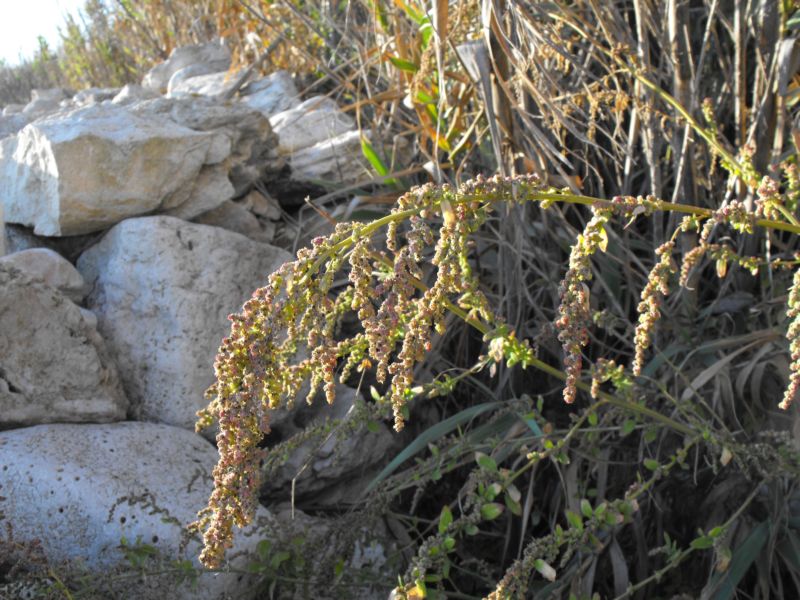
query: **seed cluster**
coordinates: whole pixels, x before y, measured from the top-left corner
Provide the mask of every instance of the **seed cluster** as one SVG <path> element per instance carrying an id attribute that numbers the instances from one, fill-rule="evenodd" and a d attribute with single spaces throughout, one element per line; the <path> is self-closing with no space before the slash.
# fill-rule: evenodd
<path id="1" fill-rule="evenodd" d="M 572 247 L 569 260 L 569 267 L 559 287 L 560 303 L 556 325 L 564 356 L 564 367 L 567 377 L 563 393 L 564 401 L 569 404 L 573 403 L 577 394 L 577 384 L 579 380 L 582 366 L 582 349 L 589 343 L 589 325 L 591 321 L 589 288 L 586 283 L 592 279 L 591 256 L 599 249 L 605 249 L 608 240 L 605 225 L 612 213 L 610 208 L 593 207 L 593 215 Z"/>
<path id="2" fill-rule="evenodd" d="M 779 406 L 782 409 L 788 409 L 792 404 L 800 387 L 800 269 L 797 269 L 794 274 L 792 287 L 790 289 L 787 304 L 788 308 L 787 317 L 791 319 L 787 334 L 787 338 L 790 343 L 790 353 L 792 362 L 790 368 L 790 380 L 782 401 Z"/>
<path id="3" fill-rule="evenodd" d="M 269 430 L 269 411 L 293 403 L 307 381 L 310 385 L 306 398 L 310 403 L 321 389 L 329 403 L 335 400 L 336 380 L 346 381 L 353 369 L 363 370 L 374 365 L 378 382 L 388 384 L 387 400 L 391 405 L 397 430 L 402 429 L 415 367 L 431 351 L 434 335 L 444 333 L 446 311 L 452 307 L 488 324 L 496 321 L 469 262 L 470 235 L 482 224 L 491 208 L 491 199 L 507 197 L 539 186 L 536 178 L 476 179 L 458 188 L 428 185 L 415 188 L 400 198 L 390 215 L 368 224 L 340 223 L 330 236 L 313 239 L 311 245 L 271 275 L 266 286 L 256 291 L 239 314 L 231 315 L 231 333 L 223 341 L 215 362 L 216 381 L 207 392 L 210 405 L 199 413 L 198 430 L 217 422 L 219 461 L 214 470 L 214 491 L 194 528 L 203 532 L 204 548 L 200 558 L 204 565 L 218 568 L 231 541 L 234 527 L 248 524 L 256 508 L 263 454 L 258 445 Z M 342 316 L 354 312 L 362 329 L 344 338 L 338 330 Z M 386 252 L 373 247 L 372 236 L 383 226 L 387 227 Z M 426 288 L 424 264 L 429 262 L 434 268 L 433 284 Z M 336 273 L 348 268 L 346 287 L 336 289 Z"/>

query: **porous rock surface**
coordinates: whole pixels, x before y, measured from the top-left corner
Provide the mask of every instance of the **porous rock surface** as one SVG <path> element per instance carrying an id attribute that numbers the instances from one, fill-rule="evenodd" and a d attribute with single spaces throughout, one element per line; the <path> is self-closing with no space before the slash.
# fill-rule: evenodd
<path id="1" fill-rule="evenodd" d="M 212 134 L 191 130 L 164 119 L 144 118 L 115 105 L 101 104 L 51 116 L 31 123 L 15 136 L 0 140 L 0 188 L 3 192 L 7 222 L 33 226 L 35 234 L 52 236 L 80 234 L 103 229 L 127 217 L 159 209 L 175 208 L 188 200 L 195 180 L 208 159 Z"/>
<path id="2" fill-rule="evenodd" d="M 122 422 L 113 424 L 69 425 L 44 425 L 0 433 L 0 524 L 11 523 L 16 541 L 40 540 L 47 559 L 55 564 L 65 561 L 78 562 L 96 576 L 108 575 L 110 570 L 128 565 L 122 546 L 123 538 L 129 546 L 145 544 L 155 548 L 165 560 L 190 560 L 196 568 L 201 545 L 197 535 L 188 533 L 186 527 L 206 504 L 212 488 L 211 472 L 218 457 L 214 447 L 199 435 L 182 429 L 151 423 Z M 124 580 L 125 598 L 167 598 L 212 600 L 244 597 L 252 581 L 238 573 L 203 573 L 194 587 L 178 584 L 175 577 L 152 575 Z M 244 570 L 250 560 L 244 554 L 253 552 L 275 518 L 264 508 L 257 509 L 255 526 L 236 531 L 235 546 L 226 554 L 230 565 Z"/>
<path id="3" fill-rule="evenodd" d="M 122 390 L 115 366 L 109 359 L 104 342 L 76 305 L 55 289 L 36 281 L 15 267 L 0 263 L 0 428 L 58 422 L 106 422 L 125 419 L 128 402 Z"/>
<path id="4" fill-rule="evenodd" d="M 32 248 L 4 256 L 0 253 L 0 265 L 9 265 L 20 269 L 32 278 L 58 290 L 76 303 L 81 302 L 88 291 L 84 279 L 72 264 L 55 251 L 45 248 Z"/>
<path id="5" fill-rule="evenodd" d="M 231 330 L 227 315 L 238 311 L 255 289 L 265 284 L 270 273 L 291 257 L 287 252 L 217 227 L 193 224 L 171 217 L 159 216 L 129 219 L 112 228 L 102 240 L 83 254 L 78 261 L 78 268 L 92 288 L 87 300 L 88 307 L 98 316 L 99 328 L 119 368 L 124 387 L 137 415 L 144 419 L 193 429 L 197 411 L 208 405 L 203 394 L 214 380 L 213 361 L 221 340 Z"/>

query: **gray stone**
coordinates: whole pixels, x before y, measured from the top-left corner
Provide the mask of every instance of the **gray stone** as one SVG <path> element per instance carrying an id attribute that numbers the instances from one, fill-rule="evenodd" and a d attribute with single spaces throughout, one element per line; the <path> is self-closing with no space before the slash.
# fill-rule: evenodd
<path id="1" fill-rule="evenodd" d="M 102 234 L 96 233 L 75 236 L 57 237 L 36 236 L 31 229 L 18 225 L 6 224 L 5 228 L 6 242 L 6 253 L 10 254 L 34 248 L 46 248 L 52 250 L 65 258 L 73 264 L 80 254 L 97 241 Z M 0 201 L 0 207 L 4 204 Z"/>
<path id="2" fill-rule="evenodd" d="M 262 222 L 251 212 L 234 201 L 229 201 L 197 217 L 194 222 L 200 224 L 218 227 L 241 234 L 255 241 L 268 244 L 272 242 L 275 232 L 275 225 L 268 221 Z"/>
<path id="3" fill-rule="evenodd" d="M 349 131 L 332 138 L 302 149 L 292 154 L 289 159 L 292 180 L 314 183 L 328 183 L 343 184 L 352 183 L 373 177 L 372 170 L 362 155 L 360 132 L 356 131 Z"/>
<path id="4" fill-rule="evenodd" d="M 142 82 L 142 87 L 161 93 L 166 92 L 169 81 L 175 73 L 191 65 L 204 64 L 213 72 L 226 70 L 230 67 L 231 57 L 229 49 L 223 44 L 215 43 L 206 43 L 175 48 L 166 61 L 152 68 L 145 76 Z"/>
<path id="5" fill-rule="evenodd" d="M 298 106 L 270 117 L 270 123 L 279 140 L 278 150 L 279 154 L 291 154 L 299 150 L 313 146 L 321 142 L 331 140 L 344 133 L 355 130 L 356 126 L 354 119 L 341 111 L 332 99 L 321 96 L 316 96 L 308 99 Z"/>
<path id="6" fill-rule="evenodd" d="M 126 105 L 142 100 L 149 100 L 159 97 L 159 93 L 136 84 L 127 84 L 114 96 L 111 102 L 115 104 Z"/>
<path id="7" fill-rule="evenodd" d="M 42 248 L 36 248 L 14 253 L 4 257 L 0 258 L 0 264 L 18 268 L 33 279 L 56 289 L 76 303 L 80 303 L 88 291 L 86 284 L 82 276 L 72 264 L 53 250 Z"/>
<path id="8" fill-rule="evenodd" d="M 30 116 L 20 113 L 14 114 L 0 116 L 0 139 L 10 136 L 15 134 L 28 124 L 30 120 Z"/>
<path id="9" fill-rule="evenodd" d="M 23 108 L 22 112 L 32 118 L 38 117 L 48 113 L 58 111 L 61 106 L 61 102 L 70 97 L 63 88 L 51 88 L 49 89 L 34 89 L 31 94 L 31 101 Z"/>
<path id="10" fill-rule="evenodd" d="M 260 217 L 274 221 L 281 219 L 283 213 L 279 204 L 272 196 L 266 195 L 257 190 L 252 190 L 245 196 L 236 200 L 236 203 Z"/>
<path id="11" fill-rule="evenodd" d="M 236 84 L 237 74 L 226 71 L 209 71 L 206 65 L 193 65 L 174 74 L 169 83 L 168 97 L 176 97 L 198 95 L 212 97 L 221 96 Z"/>
<path id="12" fill-rule="evenodd" d="M 158 424 L 127 422 L 104 425 L 45 425 L 0 433 L 0 519 L 12 525 L 15 539 L 23 542 L 39 539 L 47 559 L 54 564 L 65 562 L 81 566 L 99 579 L 95 584 L 118 597 L 159 600 L 163 598 L 215 600 L 252 597 L 252 579 L 235 572 L 202 573 L 195 588 L 177 583 L 175 575 L 126 578 L 113 588 L 113 572 L 131 572 L 122 542 L 131 547 L 144 544 L 156 550 L 164 561 L 188 560 L 197 568 L 201 541 L 185 529 L 206 504 L 212 488 L 211 472 L 218 458 L 213 446 L 193 432 Z M 252 561 L 257 543 L 277 527 L 278 516 L 258 507 L 255 524 L 235 533 L 234 547 L 227 552 L 228 565 L 241 571 Z M 145 570 L 157 571 L 155 560 L 145 564 Z"/>
<path id="13" fill-rule="evenodd" d="M 17 136 L 0 141 L 0 186 L 5 204 L 7 222 L 33 226 L 35 234 L 53 236 L 72 235 L 102 230 L 127 217 L 153 211 L 172 209 L 190 201 L 194 182 L 207 160 L 213 135 L 189 129 L 151 115 L 145 118 L 113 104 L 100 104 L 39 120 L 26 126 Z M 205 205 L 197 214 L 209 208 Z"/>
<path id="14" fill-rule="evenodd" d="M 107 100 L 111 100 L 117 96 L 120 92 L 120 88 L 99 88 L 93 87 L 78 91 L 72 99 L 72 104 L 77 107 L 81 107 L 99 103 Z"/>
<path id="15" fill-rule="evenodd" d="M 296 107 L 300 104 L 300 97 L 291 75 L 286 71 L 281 70 L 273 73 L 261 79 L 250 83 L 241 90 L 241 100 L 249 106 L 259 111 L 268 117 L 280 112 Z"/>
<path id="16" fill-rule="evenodd" d="M 214 137 L 209 148 L 208 163 L 228 159 L 229 177 L 235 191 L 233 195 L 238 196 L 249 190 L 253 183 L 269 172 L 278 172 L 283 165 L 276 152 L 277 140 L 266 118 L 259 112 L 243 104 L 204 97 L 187 97 L 172 99 L 162 98 L 132 106 L 133 111 L 146 118 L 153 115 L 168 119 L 179 125 L 196 131 L 212 133 Z"/>
<path id="17" fill-rule="evenodd" d="M 284 440 L 301 431 L 337 421 L 338 425 L 325 430 L 319 435 L 312 437 L 290 452 L 287 461 L 272 468 L 268 457 L 268 471 L 264 479 L 264 493 L 271 497 L 284 498 L 291 489 L 299 499 L 313 497 L 316 505 L 333 505 L 344 502 L 355 502 L 390 454 L 395 438 L 383 423 L 374 423 L 373 430 L 359 423 L 357 414 L 363 402 L 354 389 L 338 384 L 335 402 L 331 406 L 320 399 L 308 406 L 303 397 L 298 398 L 294 406 L 274 411 L 271 415 L 271 428 Z"/>
<path id="18" fill-rule="evenodd" d="M 230 330 L 228 315 L 239 310 L 252 291 L 264 284 L 269 273 L 292 257 L 284 251 L 219 228 L 193 224 L 164 216 L 129 219 L 112 228 L 102 241 L 85 252 L 78 261 L 78 268 L 92 288 L 86 304 L 98 316 L 99 328 L 117 362 L 126 392 L 140 418 L 193 429 L 197 411 L 205 406 L 204 392 L 214 380 L 213 360 L 221 340 Z"/>
<path id="19" fill-rule="evenodd" d="M 21 113 L 24 108 L 24 105 L 18 104 L 9 104 L 3 108 L 2 112 L 2 116 L 7 116 L 15 114 Z"/>
<path id="20" fill-rule="evenodd" d="M 4 427 L 59 422 L 105 422 L 124 419 L 128 405 L 113 362 L 109 360 L 103 340 L 83 316 L 79 308 L 57 290 L 36 281 L 15 267 L 0 264 L 0 428 Z"/>

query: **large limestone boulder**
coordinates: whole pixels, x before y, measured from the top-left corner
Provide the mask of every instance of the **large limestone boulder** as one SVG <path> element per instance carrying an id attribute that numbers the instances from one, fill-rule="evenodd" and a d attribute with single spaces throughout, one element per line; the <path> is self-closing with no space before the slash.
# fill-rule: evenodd
<path id="1" fill-rule="evenodd" d="M 213 134 L 193 130 L 151 115 L 145 118 L 116 105 L 100 104 L 42 119 L 28 125 L 17 136 L 0 141 L 0 190 L 8 222 L 33 226 L 36 234 L 54 236 L 79 234 L 104 229 L 127 217 L 157 210 L 172 209 L 191 201 L 197 179 L 204 165 L 208 164 L 213 144 Z M 197 214 L 209 208 L 204 206 Z"/>
<path id="2" fill-rule="evenodd" d="M 17 252 L 0 258 L 0 265 L 8 265 L 19 269 L 35 280 L 46 284 L 52 288 L 56 289 L 76 303 L 80 303 L 88 291 L 83 277 L 71 263 L 54 251 L 46 248 L 35 248 Z"/>
<path id="3" fill-rule="evenodd" d="M 0 264 L 0 428 L 54 422 L 106 422 L 124 419 L 128 405 L 113 362 L 109 360 L 104 342 L 76 305 L 56 290 L 35 280 L 13 266 Z"/>
<path id="4" fill-rule="evenodd" d="M 318 143 L 330 140 L 344 133 L 355 130 L 356 126 L 354 119 L 340 110 L 334 100 L 323 96 L 317 96 L 308 99 L 298 106 L 270 117 L 270 123 L 279 140 L 278 152 L 282 154 L 291 154 L 299 150 L 313 146 Z"/>
<path id="5" fill-rule="evenodd" d="M 98 315 L 100 331 L 106 340 L 119 367 L 124 387 L 140 418 L 193 429 L 197 411 L 205 406 L 204 392 L 214 379 L 213 362 L 220 341 L 229 331 L 228 315 L 239 310 L 252 291 L 266 282 L 268 274 L 291 257 L 284 251 L 220 228 L 193 224 L 174 218 L 161 216 L 129 219 L 112 228 L 104 238 L 80 257 L 78 268 L 93 288 L 87 299 L 88 307 Z"/>
<path id="6" fill-rule="evenodd" d="M 212 133 L 214 138 L 209 150 L 209 162 L 220 162 L 226 158 L 225 165 L 229 172 L 229 178 L 235 192 L 204 210 L 209 210 L 232 196 L 238 196 L 244 193 L 268 171 L 278 172 L 283 165 L 276 153 L 277 140 L 266 117 L 259 112 L 243 104 L 204 97 L 185 97 L 172 99 L 160 98 L 132 106 L 131 110 L 145 118 L 154 117 L 168 119 L 178 125 L 195 131 Z M 181 213 L 180 218 L 193 218 Z M 203 185 L 198 188 L 208 187 Z"/>
<path id="7" fill-rule="evenodd" d="M 292 77 L 287 71 L 282 70 L 272 73 L 265 77 L 250 83 L 241 90 L 241 101 L 256 110 L 268 117 L 280 112 L 296 107 L 301 103 L 299 93 Z"/>
<path id="8" fill-rule="evenodd" d="M 204 65 L 208 72 L 225 71 L 230 67 L 231 59 L 230 51 L 224 44 L 214 43 L 201 44 L 185 46 L 174 49 L 166 61 L 152 68 L 145 76 L 142 82 L 142 87 L 161 93 L 166 92 L 171 77 L 179 71 L 190 66 L 200 64 Z"/>
<path id="9" fill-rule="evenodd" d="M 176 560 L 189 560 L 197 569 L 200 544 L 197 534 L 190 534 L 185 528 L 205 505 L 212 489 L 211 473 L 218 456 L 213 446 L 193 432 L 160 424 L 125 422 L 105 425 L 44 425 L 0 433 L 0 521 L 13 526 L 14 539 L 20 542 L 40 541 L 46 557 L 53 564 L 80 564 L 97 578 L 96 585 L 109 595 L 98 596 L 161 600 L 165 598 L 210 600 L 251 597 L 253 580 L 240 573 L 251 563 L 257 544 L 278 527 L 277 518 L 263 508 L 257 509 L 255 525 L 236 531 L 234 547 L 226 554 L 230 565 L 240 572 L 202 573 L 194 587 L 178 583 L 174 574 L 121 578 L 114 588 L 114 570 L 131 571 L 122 540 L 131 548 L 149 546 L 159 554 L 143 565 L 145 571 L 159 571 L 158 559 L 163 559 L 167 568 Z"/>

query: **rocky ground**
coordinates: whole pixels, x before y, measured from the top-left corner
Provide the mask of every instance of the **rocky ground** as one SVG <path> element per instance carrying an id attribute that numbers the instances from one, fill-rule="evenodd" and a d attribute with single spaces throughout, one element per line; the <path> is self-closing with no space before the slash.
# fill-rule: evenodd
<path id="1" fill-rule="evenodd" d="M 213 357 L 228 328 L 227 314 L 234 313 L 274 268 L 290 258 L 296 240 L 310 233 L 296 229 L 297 197 L 286 192 L 326 184 L 347 185 L 368 176 L 355 121 L 326 97 L 301 98 L 291 75 L 283 71 L 243 84 L 228 72 L 231 58 L 223 45 L 181 47 L 137 84 L 120 89 L 91 89 L 72 94 L 60 89 L 35 91 L 29 105 L 4 107 L 0 124 L 0 538 L 19 547 L 36 544 L 52 564 L 78 564 L 89 573 L 105 573 L 131 563 L 129 544 L 145 544 L 167 558 L 188 560 L 197 567 L 198 540 L 184 529 L 208 499 L 216 456 L 212 432 L 202 436 L 194 432 L 195 412 L 204 406 L 204 390 L 213 382 Z M 275 535 L 291 517 L 285 507 L 296 476 L 295 497 L 313 496 L 317 507 L 353 500 L 386 458 L 393 438 L 383 425 L 359 432 L 340 443 L 300 444 L 270 480 L 264 494 L 275 502 L 260 509 L 256 525 L 238 534 L 231 556 L 232 566 L 245 567 L 261 541 Z M 127 597 L 215 598 L 252 596 L 252 580 L 238 572 L 203 574 L 194 588 L 165 579 L 153 593 L 153 578 L 126 582 Z M 275 416 L 276 439 L 286 439 L 306 425 L 332 418 L 345 420 L 359 400 L 356 390 L 343 390 L 336 407 L 300 405 Z M 327 519 L 294 513 L 305 528 L 326 531 Z M 387 550 L 369 541 L 371 550 L 366 565 L 380 568 Z M 6 581 L 0 595 L 13 593 Z M 166 597 L 164 585 L 175 586 Z"/>

